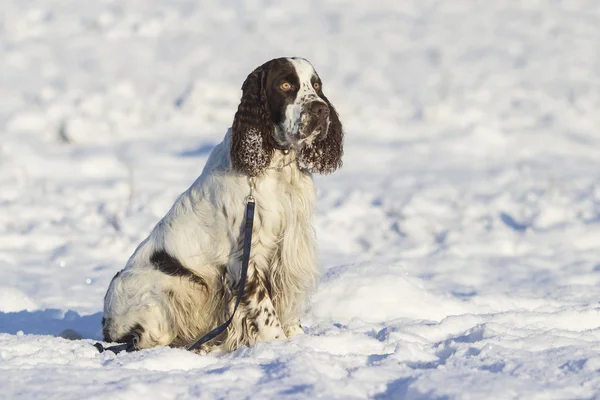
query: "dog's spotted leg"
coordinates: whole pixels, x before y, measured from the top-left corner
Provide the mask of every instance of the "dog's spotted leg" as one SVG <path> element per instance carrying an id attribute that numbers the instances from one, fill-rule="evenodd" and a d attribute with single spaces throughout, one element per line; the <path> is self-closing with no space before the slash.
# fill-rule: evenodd
<path id="1" fill-rule="evenodd" d="M 282 339 L 286 338 L 282 325 L 277 316 L 267 288 L 267 282 L 256 269 L 252 264 L 248 270 L 247 278 L 244 296 L 242 303 L 244 308 L 242 325 L 249 334 L 251 341 L 255 342 Z"/>
<path id="2" fill-rule="evenodd" d="M 255 298 L 256 307 L 255 312 L 255 318 L 258 328 L 259 336 L 262 341 L 266 341 L 276 339 L 285 339 L 287 336 L 277 315 L 269 293 L 266 279 L 259 274 L 256 274 L 259 285 Z"/>

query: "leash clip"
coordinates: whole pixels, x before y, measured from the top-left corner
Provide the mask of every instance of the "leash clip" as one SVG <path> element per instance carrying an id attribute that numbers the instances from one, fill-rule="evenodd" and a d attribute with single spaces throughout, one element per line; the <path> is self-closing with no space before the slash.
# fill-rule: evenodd
<path id="1" fill-rule="evenodd" d="M 255 202 L 255 199 L 253 195 L 255 187 L 255 178 L 249 178 L 249 182 L 250 190 L 249 194 L 246 198 L 246 203 L 253 202 Z"/>

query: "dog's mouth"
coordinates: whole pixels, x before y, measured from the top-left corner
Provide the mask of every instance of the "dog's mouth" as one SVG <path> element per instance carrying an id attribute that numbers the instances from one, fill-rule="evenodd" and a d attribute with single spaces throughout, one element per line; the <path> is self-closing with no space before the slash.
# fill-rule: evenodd
<path id="1" fill-rule="evenodd" d="M 318 118 L 308 113 L 302 113 L 299 119 L 299 123 L 297 124 L 292 132 L 287 132 L 282 129 L 280 129 L 281 134 L 277 141 L 279 145 L 297 148 L 307 143 L 311 143 L 314 141 L 322 140 L 326 136 L 329 125 L 329 118 Z"/>
<path id="2" fill-rule="evenodd" d="M 313 115 L 309 114 L 306 123 L 301 125 L 299 132 L 301 138 L 305 140 L 322 140 L 326 136 L 330 121 L 328 117 L 324 118 L 318 118 Z"/>
<path id="3" fill-rule="evenodd" d="M 278 147 L 289 148 L 298 148 L 310 143 L 324 139 L 326 137 L 330 123 L 330 108 L 327 103 L 319 99 L 311 99 L 303 102 L 303 105 L 293 104 L 287 106 L 284 113 L 285 117 L 278 125 L 274 136 L 277 143 Z"/>

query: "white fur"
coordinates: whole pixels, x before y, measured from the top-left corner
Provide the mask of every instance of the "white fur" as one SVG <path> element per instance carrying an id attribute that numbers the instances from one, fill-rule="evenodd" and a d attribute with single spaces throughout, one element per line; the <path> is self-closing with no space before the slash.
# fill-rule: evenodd
<path id="1" fill-rule="evenodd" d="M 161 345 L 185 345 L 222 323 L 232 313 L 241 266 L 240 260 L 243 235 L 241 229 L 244 219 L 246 200 L 250 189 L 249 178 L 232 170 L 230 155 L 231 129 L 220 144 L 215 147 L 202 173 L 189 189 L 180 196 L 167 214 L 156 226 L 148 238 L 140 244 L 122 272 L 112 280 L 105 299 L 104 315 L 108 322 L 106 331 L 113 340 L 127 334 L 136 323 L 145 329 L 138 339 L 138 349 Z M 288 155 L 276 150 L 269 168 L 255 179 L 256 208 L 248 282 L 257 282 L 262 289 L 272 285 L 272 297 L 267 296 L 260 302 L 253 297 L 247 305 L 241 305 L 226 335 L 220 342 L 223 349 L 232 350 L 241 345 L 250 345 L 258 341 L 284 338 L 300 333 L 299 321 L 309 294 L 317 284 L 318 274 L 311 221 L 315 202 L 315 189 L 311 175 L 298 169 L 293 148 Z M 150 261 L 152 253 L 163 248 L 184 266 L 206 282 L 206 288 L 183 277 L 173 277 L 160 272 Z M 308 74 L 308 61 L 292 60 L 304 82 Z M 308 77 L 309 88 L 303 87 L 298 105 L 316 95 Z M 299 112 L 292 107 L 290 113 Z"/>

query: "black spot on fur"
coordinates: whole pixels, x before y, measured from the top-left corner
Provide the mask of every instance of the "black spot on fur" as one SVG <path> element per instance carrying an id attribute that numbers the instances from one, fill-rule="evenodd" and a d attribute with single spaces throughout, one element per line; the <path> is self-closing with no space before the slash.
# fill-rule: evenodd
<path id="1" fill-rule="evenodd" d="M 247 338 L 254 335 L 258 332 L 258 326 L 255 321 L 254 318 L 249 318 L 248 316 L 244 316 L 241 321 L 242 328 L 245 332 L 245 334 L 246 338 Z"/>
<path id="2" fill-rule="evenodd" d="M 257 297 L 257 303 L 261 303 L 265 297 L 266 296 L 266 292 L 262 288 L 258 290 Z"/>
<path id="3" fill-rule="evenodd" d="M 115 342 L 120 343 L 128 343 L 136 345 L 139 341 L 140 338 L 145 331 L 145 330 L 141 324 L 137 323 L 129 330 L 129 332 L 124 335 L 120 338 L 116 340 L 115 341 Z"/>
<path id="4" fill-rule="evenodd" d="M 273 299 L 272 292 L 272 287 L 270 279 L 266 278 L 265 280 L 263 277 L 262 281 L 265 288 L 267 292 L 269 298 Z"/>
<path id="5" fill-rule="evenodd" d="M 252 298 L 253 298 L 259 289 L 259 284 L 258 280 L 254 277 L 248 277 L 246 284 L 244 296 L 248 301 Z"/>
<path id="6" fill-rule="evenodd" d="M 270 320 L 268 317 L 265 321 L 265 325 L 268 326 L 269 326 L 270 322 Z"/>
<path id="7" fill-rule="evenodd" d="M 164 250 L 158 250 L 153 253 L 150 259 L 151 263 L 160 271 L 170 276 L 186 278 L 197 284 L 207 287 L 206 281 L 182 265 L 179 260 L 169 254 Z"/>
<path id="8" fill-rule="evenodd" d="M 227 209 L 225 205 L 223 205 L 222 208 L 222 212 L 226 219 L 227 217 L 228 219 L 228 214 Z"/>

